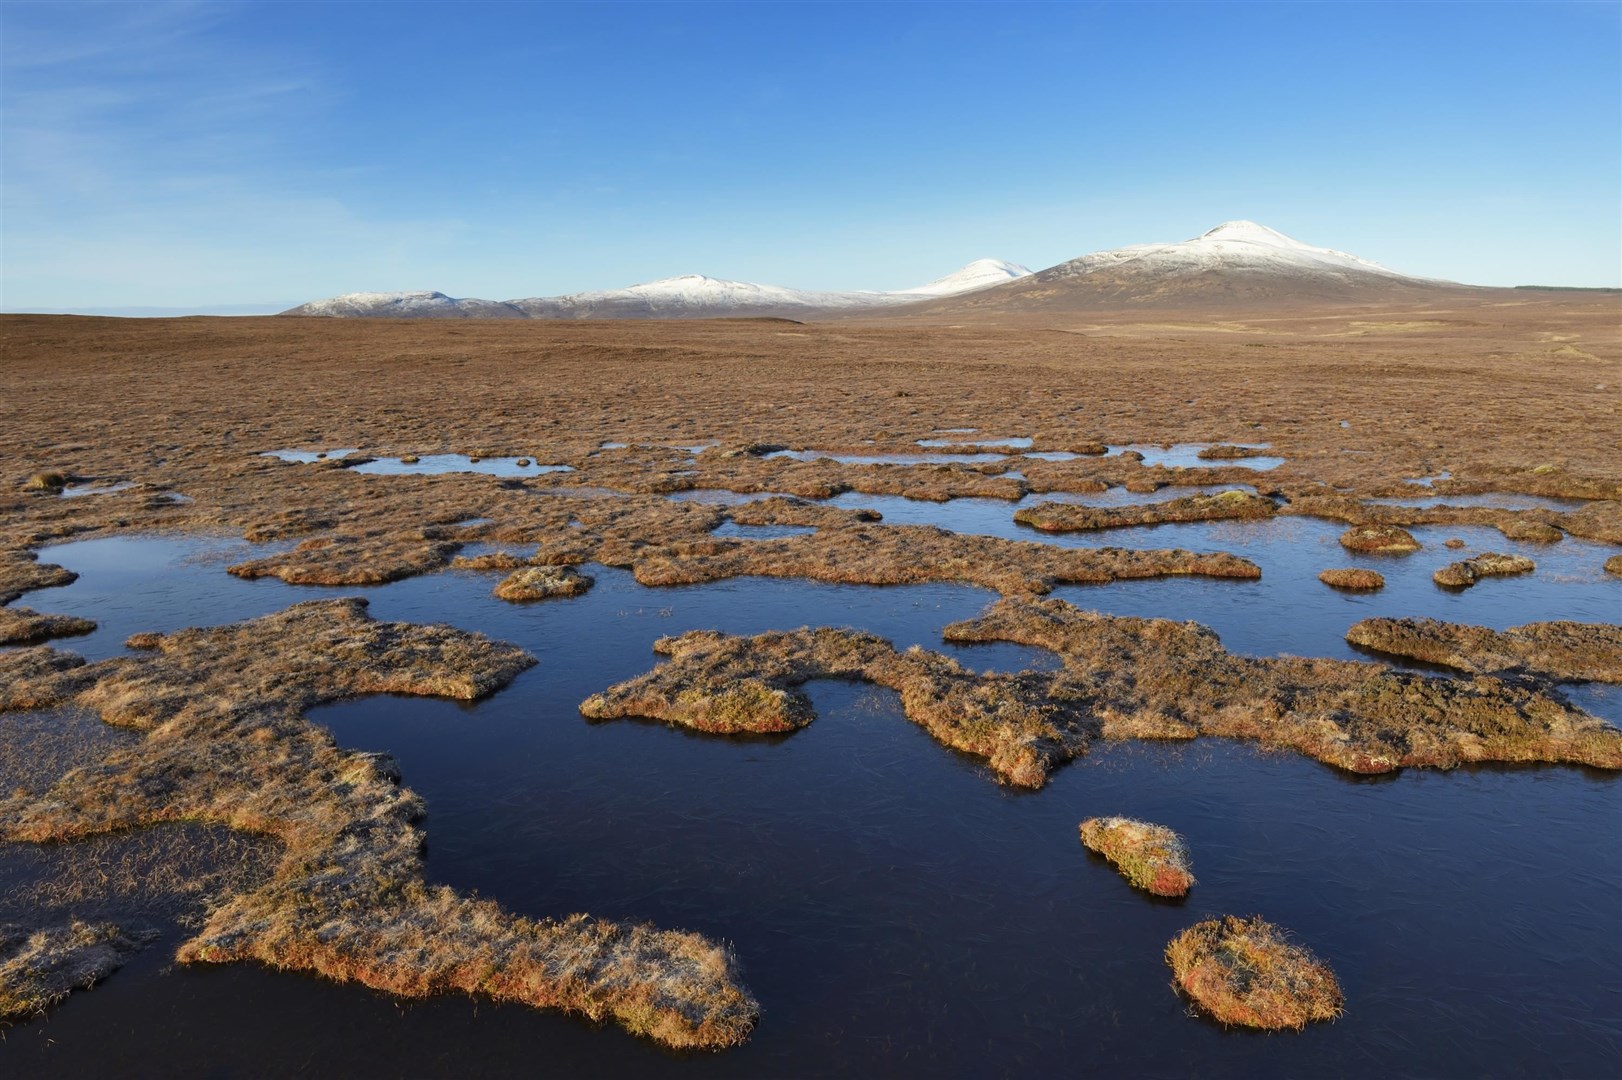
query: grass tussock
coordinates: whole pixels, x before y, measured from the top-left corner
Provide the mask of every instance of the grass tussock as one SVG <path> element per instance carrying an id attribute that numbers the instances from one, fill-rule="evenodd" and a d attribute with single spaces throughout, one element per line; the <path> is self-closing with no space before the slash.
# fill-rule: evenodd
<path id="1" fill-rule="evenodd" d="M 905 714 L 944 745 L 985 760 L 998 779 L 1016 786 L 1041 787 L 1054 767 L 1085 752 L 1094 738 L 1189 738 L 1201 735 L 1239 738 L 1292 750 L 1354 773 L 1383 773 L 1407 766 L 1451 767 L 1468 762 L 1569 762 L 1622 770 L 1622 732 L 1536 686 L 1485 676 L 1466 681 L 1410 674 L 1376 664 L 1286 657 L 1257 659 L 1228 653 L 1214 633 L 1198 624 L 1097 614 L 1054 600 L 1003 599 L 975 619 L 949 626 L 944 636 L 955 642 L 1007 641 L 1050 649 L 1064 661 L 1059 671 L 979 675 L 938 654 L 915 648 L 900 653 L 876 635 L 826 628 L 740 637 L 699 630 L 656 644 L 670 662 L 587 699 L 581 711 L 592 720 L 637 716 L 719 734 L 790 731 L 811 721 L 810 703 L 799 688 L 816 677 L 862 680 L 897 690 Z"/>
<path id="2" fill-rule="evenodd" d="M 268 880 L 222 898 L 177 955 L 184 962 L 260 961 L 412 997 L 456 990 L 609 1020 L 673 1046 L 719 1047 L 745 1038 L 759 1009 L 738 982 L 730 953 L 698 935 L 588 918 L 529 919 L 423 881 L 421 807 L 386 756 L 344 751 L 303 715 L 313 705 L 366 693 L 423 694 L 469 700 L 491 693 L 534 662 L 523 651 L 448 627 L 375 622 L 360 599 L 301 603 L 271 616 L 234 625 L 131 638 L 139 654 L 90 665 L 43 647 L 0 656 L 8 699 L 83 707 L 144 737 L 111 750 L 93 766 L 72 769 L 41 793 L 22 792 L 0 801 L 0 840 L 42 842 L 68 841 L 177 821 L 221 825 L 265 837 L 283 852 Z"/>
<path id="3" fill-rule="evenodd" d="M 1162 502 L 1118 507 L 1090 507 L 1065 503 L 1045 502 L 1017 510 L 1014 516 L 1015 521 L 1046 532 L 1066 532 L 1171 523 L 1225 520 L 1262 520 L 1274 515 L 1276 507 L 1272 499 L 1238 490 L 1230 490 L 1213 494 L 1202 493 Z"/>
<path id="4" fill-rule="evenodd" d="M 1554 680 L 1622 683 L 1622 625 L 1561 621 L 1532 623 L 1499 632 L 1485 627 L 1414 618 L 1377 618 L 1360 621 L 1347 631 L 1347 641 L 1385 653 L 1481 674 L 1519 671 Z"/>
<path id="5" fill-rule="evenodd" d="M 98 627 L 94 621 L 74 616 L 51 614 L 40 614 L 28 608 L 0 607 L 0 646 L 34 644 L 51 638 L 81 635 L 93 632 Z"/>
<path id="6" fill-rule="evenodd" d="M 0 925 L 0 1019 L 20 1020 L 38 1016 L 67 997 L 74 990 L 89 989 L 123 965 L 128 958 L 157 936 L 151 931 L 131 931 L 110 923 L 91 923 L 75 920 L 63 925 L 32 929 L 16 925 Z"/>
<path id="7" fill-rule="evenodd" d="M 58 492 L 67 486 L 71 478 L 68 473 L 58 470 L 47 470 L 32 474 L 23 484 L 24 490 Z"/>
<path id="8" fill-rule="evenodd" d="M 1440 586 L 1457 589 L 1468 588 L 1484 577 L 1510 575 L 1533 572 L 1536 567 L 1535 561 L 1527 557 L 1497 553 L 1484 553 L 1470 558 L 1452 563 L 1435 571 L 1432 576 L 1435 583 Z"/>
<path id="9" fill-rule="evenodd" d="M 569 566 L 541 566 L 518 568 L 494 587 L 493 594 L 499 598 L 513 602 L 524 602 L 556 597 L 573 597 L 582 595 L 591 588 L 595 580 L 592 576 L 582 574 Z"/>
<path id="10" fill-rule="evenodd" d="M 1340 545 L 1352 551 L 1366 553 L 1391 554 L 1407 553 L 1419 550 L 1421 546 L 1411 533 L 1396 525 L 1363 525 L 1348 530 L 1339 537 Z"/>
<path id="11" fill-rule="evenodd" d="M 1352 591 L 1362 591 L 1377 590 L 1384 587 L 1385 579 L 1378 571 L 1362 568 L 1332 568 L 1321 571 L 1318 576 L 1320 581 L 1334 588 Z"/>
<path id="12" fill-rule="evenodd" d="M 1306 949 L 1287 940 L 1286 932 L 1256 916 L 1249 919 L 1227 916 L 1205 920 L 1179 934 L 1167 947 L 1166 958 L 1174 973 L 1176 985 L 1205 1013 L 1224 1024 L 1271 1030 L 1300 1030 L 1309 1022 L 1336 1019 L 1344 1012 L 1344 996 L 1332 971 Z"/>
<path id="13" fill-rule="evenodd" d="M 39 563 L 31 552 L 19 550 L 9 551 L 0 551 L 0 606 L 10 604 L 27 591 L 70 584 L 77 579 L 77 574 L 57 565 Z"/>
<path id="14" fill-rule="evenodd" d="M 1106 858 L 1135 887 L 1160 897 L 1183 897 L 1196 882 L 1192 873 L 1188 850 L 1181 836 L 1166 826 L 1124 817 L 1088 818 L 1079 824 L 1081 842 L 1090 850 Z"/>

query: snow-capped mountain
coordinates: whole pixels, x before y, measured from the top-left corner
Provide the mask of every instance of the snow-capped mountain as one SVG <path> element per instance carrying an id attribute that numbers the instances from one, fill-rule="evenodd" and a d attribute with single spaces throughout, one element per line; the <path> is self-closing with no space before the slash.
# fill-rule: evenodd
<path id="1" fill-rule="evenodd" d="M 993 289 L 907 309 L 900 314 L 1052 312 L 1187 306 L 1200 307 L 1272 306 L 1303 301 L 1332 304 L 1414 299 L 1463 286 L 1403 275 L 1371 261 L 1344 252 L 1309 245 L 1252 221 L 1228 221 L 1191 240 L 1174 243 L 1141 244 L 1085 255 Z"/>
<path id="2" fill-rule="evenodd" d="M 1166 274 L 1245 271 L 1299 276 L 1303 274 L 1341 276 L 1372 275 L 1400 279 L 1405 277 L 1376 263 L 1340 251 L 1308 245 L 1257 223 L 1242 220 L 1226 222 L 1195 238 L 1178 243 L 1143 244 L 1086 255 L 1043 271 L 1048 278 L 1070 277 L 1129 268 L 1140 273 Z"/>
<path id="3" fill-rule="evenodd" d="M 475 299 L 457 299 L 438 292 L 352 293 L 304 304 L 282 313 L 288 315 L 346 317 L 591 319 L 595 318 L 688 318 L 752 316 L 799 317 L 882 308 L 971 292 L 1016 280 L 1032 273 L 1024 267 L 1003 260 L 981 259 L 921 287 L 893 292 L 805 290 L 712 278 L 700 275 L 686 275 L 616 289 L 497 302 Z"/>

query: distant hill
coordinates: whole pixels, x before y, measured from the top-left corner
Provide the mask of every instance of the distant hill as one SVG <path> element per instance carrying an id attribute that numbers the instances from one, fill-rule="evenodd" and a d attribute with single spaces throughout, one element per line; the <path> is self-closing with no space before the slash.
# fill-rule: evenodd
<path id="1" fill-rule="evenodd" d="M 971 292 L 999 285 L 1030 275 L 1029 269 L 1003 260 L 981 259 L 925 285 L 897 292 L 813 291 L 712 278 L 700 275 L 686 275 L 618 289 L 504 301 L 453 298 L 441 292 L 352 293 L 300 305 L 281 314 L 291 316 L 438 318 L 480 319 L 501 318 L 572 319 L 764 317 L 804 318 L 841 312 L 874 310 Z"/>
<path id="2" fill-rule="evenodd" d="M 1412 277 L 1347 253 L 1309 245 L 1250 221 L 1229 221 L 1191 240 L 1175 243 L 1143 244 L 1085 255 L 993 289 L 899 309 L 895 314 L 1042 313 L 1123 309 L 1264 307 L 1308 301 L 1315 303 L 1384 302 L 1474 290 L 1456 283 Z"/>

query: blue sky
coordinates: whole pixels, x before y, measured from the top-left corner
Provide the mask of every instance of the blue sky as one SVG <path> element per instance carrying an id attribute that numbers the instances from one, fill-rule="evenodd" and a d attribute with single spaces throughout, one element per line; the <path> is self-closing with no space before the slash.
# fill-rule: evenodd
<path id="1" fill-rule="evenodd" d="M 1193 236 L 1226 219 L 1252 218 L 1308 242 L 1350 251 L 1405 272 L 1489 284 L 1622 285 L 1622 3 L 1062 4 L 33 4 L 3 3 L 3 307 L 16 310 L 153 306 L 199 310 L 293 303 L 346 291 L 427 288 L 493 300 L 611 287 L 687 272 L 811 288 L 905 288 L 987 255 L 1041 268 L 1097 249 Z"/>

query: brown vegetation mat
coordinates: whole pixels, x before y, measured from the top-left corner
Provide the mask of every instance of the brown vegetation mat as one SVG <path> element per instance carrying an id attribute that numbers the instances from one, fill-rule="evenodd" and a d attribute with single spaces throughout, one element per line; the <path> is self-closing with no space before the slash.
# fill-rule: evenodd
<path id="1" fill-rule="evenodd" d="M 27 591 L 70 584 L 77 578 L 76 574 L 56 565 L 39 563 L 31 552 L 15 551 L 0 551 L 0 605 L 10 604 Z"/>
<path id="2" fill-rule="evenodd" d="M 979 585 L 1009 595 L 1047 593 L 1057 583 L 1092 583 L 1180 575 L 1257 579 L 1262 572 L 1253 562 L 1225 553 L 1199 554 L 1183 550 L 1069 549 L 992 537 L 960 534 L 929 526 L 856 526 L 773 540 L 712 539 L 644 548 L 625 557 L 639 583 L 651 586 L 690 584 L 741 576 L 791 577 L 867 585 L 889 585 L 944 581 Z M 597 558 L 612 565 L 618 561 L 612 553 L 600 552 Z"/>
<path id="3" fill-rule="evenodd" d="M 173 821 L 215 823 L 267 836 L 285 852 L 267 883 L 224 899 L 178 953 L 182 961 L 256 960 L 413 997 L 455 990 L 604 1018 L 673 1046 L 723 1046 L 745 1037 L 757 1008 L 736 981 L 728 952 L 697 935 L 589 919 L 527 919 L 422 880 L 421 802 L 404 788 L 386 756 L 342 751 L 303 714 L 316 704 L 365 693 L 403 693 L 475 699 L 506 684 L 534 661 L 521 650 L 452 628 L 373 622 L 363 599 L 306 602 L 265 618 L 216 628 L 134 636 L 129 645 L 147 653 L 92 664 L 43 647 L 0 655 L 0 679 L 10 708 L 72 703 L 96 710 L 107 723 L 135 729 L 145 736 L 61 777 L 41 795 L 22 793 L 0 801 L 0 839 L 51 843 Z"/>
<path id="4" fill-rule="evenodd" d="M 1484 627 L 1423 619 L 1374 618 L 1361 621 L 1347 630 L 1347 641 L 1385 653 L 1477 673 L 1522 671 L 1549 679 L 1622 683 L 1622 625 L 1562 621 L 1531 623 L 1500 632 Z"/>
<path id="5" fill-rule="evenodd" d="M 1305 948 L 1288 943 L 1285 932 L 1257 916 L 1249 919 L 1226 916 L 1202 921 L 1177 936 L 1167 947 L 1166 956 L 1178 986 L 1200 1009 L 1222 1023 L 1264 1029 L 1301 1029 L 1309 1022 L 1339 1018 L 1344 1008 L 1344 996 L 1332 971 Z"/>
<path id="6" fill-rule="evenodd" d="M 1198 494 L 1157 503 L 1112 507 L 1089 507 L 1065 503 L 1045 502 L 1016 510 L 1014 521 L 1049 533 L 1171 523 L 1225 520 L 1259 520 L 1269 518 L 1277 511 L 1272 499 L 1236 490 L 1213 494 Z"/>
<path id="7" fill-rule="evenodd" d="M 975 619 L 948 626 L 944 637 L 955 642 L 1010 641 L 1059 653 L 1064 665 L 1058 672 L 977 675 L 942 655 L 915 648 L 900 652 L 871 634 L 831 628 L 739 637 L 701 630 L 656 643 L 669 662 L 586 700 L 580 710 L 589 718 L 645 717 L 709 733 L 784 732 L 809 724 L 813 712 L 800 686 L 816 678 L 860 679 L 898 691 L 905 714 L 946 746 L 984 759 L 1001 781 L 1040 788 L 1054 767 L 1085 752 L 1092 738 L 1189 738 L 1199 735 L 1228 736 L 1293 750 L 1348 771 L 1378 774 L 1406 766 L 1448 766 L 1481 761 L 1548 761 L 1622 769 L 1622 732 L 1540 689 L 1484 676 L 1469 681 L 1416 675 L 1369 663 L 1291 658 L 1250 658 L 1227 653 L 1214 633 L 1198 624 L 1112 616 L 1083 611 L 1059 600 L 1004 599 Z"/>
<path id="8" fill-rule="evenodd" d="M 1482 578 L 1490 576 L 1502 576 L 1529 573 L 1535 570 L 1536 564 L 1532 559 L 1520 556 L 1489 552 L 1449 564 L 1435 571 L 1432 576 L 1437 585 L 1460 589 L 1470 587 Z"/>
<path id="9" fill-rule="evenodd" d="M 93 924 L 75 920 L 65 925 L 33 929 L 12 925 L 0 925 L 0 1019 L 22 1019 L 39 1015 L 77 989 L 89 989 L 120 967 L 156 935 L 149 931 L 130 931 L 109 923 Z"/>
<path id="10" fill-rule="evenodd" d="M 1134 886 L 1160 897 L 1183 897 L 1195 883 L 1185 842 L 1176 832 L 1166 826 L 1124 817 L 1089 818 L 1079 824 L 1081 842 L 1090 850 L 1106 858 Z"/>
<path id="11" fill-rule="evenodd" d="M 1549 509 L 1509 509 L 1487 506 L 1454 506 L 1445 504 L 1417 507 L 1368 502 L 1350 496 L 1298 491 L 1280 508 L 1278 513 L 1317 517 L 1361 526 L 1398 529 L 1403 526 L 1430 525 L 1470 525 L 1496 528 L 1509 539 L 1544 543 L 1559 541 L 1566 532 L 1576 537 L 1610 543 L 1622 543 L 1622 502 L 1602 499 L 1568 511 Z"/>
<path id="12" fill-rule="evenodd" d="M 1375 590 L 1385 587 L 1385 577 L 1377 571 L 1360 568 L 1332 568 L 1321 571 L 1318 576 L 1320 581 L 1334 588 L 1359 591 Z"/>
<path id="13" fill-rule="evenodd" d="M 94 631 L 97 625 L 94 621 L 78 617 L 52 614 L 39 614 L 28 608 L 0 607 L 0 645 L 34 644 L 51 638 L 86 634 Z"/>
<path id="14" fill-rule="evenodd" d="M 1406 553 L 1419 550 L 1421 545 L 1408 531 L 1393 525 L 1366 525 L 1349 529 L 1339 537 L 1339 543 L 1348 550 L 1360 552 L 1381 554 Z"/>
<path id="15" fill-rule="evenodd" d="M 556 597 L 572 597 L 582 595 L 590 589 L 596 580 L 592 576 L 580 574 L 571 567 L 541 566 L 516 569 L 492 590 L 498 598 L 514 602 L 523 602 Z"/>

